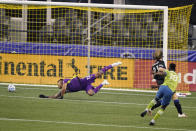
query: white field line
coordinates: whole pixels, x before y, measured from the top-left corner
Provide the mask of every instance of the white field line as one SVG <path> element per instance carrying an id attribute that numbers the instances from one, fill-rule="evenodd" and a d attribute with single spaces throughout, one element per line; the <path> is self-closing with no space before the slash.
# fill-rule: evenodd
<path id="1" fill-rule="evenodd" d="M 120 95 L 136 96 L 153 96 L 155 95 L 142 94 L 140 94 L 142 93 L 138 94 L 133 93 L 135 94 L 125 93 L 124 92 L 122 93 L 120 89 L 119 92 L 105 92 L 101 91 L 98 93 L 105 94 Z M 57 90 L 57 87 L 53 88 L 48 87 L 50 88 L 39 88 L 25 87 L 16 87 L 16 89 L 19 88 L 19 89 L 32 90 Z M 191 99 L 196 99 L 196 97 L 193 97 L 189 96 L 187 97 L 182 97 L 180 98 Z M 3 88 L 7 88 L 6 85 L 5 87 L 1 87 Z"/>
<path id="2" fill-rule="evenodd" d="M 72 102 L 78 102 L 82 103 L 80 102 L 93 103 L 99 103 L 110 104 L 125 105 L 131 104 L 136 105 L 143 105 L 141 106 L 146 105 L 148 104 L 144 104 L 132 103 L 118 102 L 113 102 L 99 101 L 91 100 L 93 101 L 89 100 L 79 100 L 65 99 L 50 99 L 53 100 L 64 100 L 65 102 L 69 102 L 67 101 Z M 19 98 L 32 99 L 36 99 L 49 100 L 47 99 L 35 97 L 30 97 L 18 96 L 14 96 L 0 95 L 0 97 L 4 97 Z"/>
<path id="3" fill-rule="evenodd" d="M 43 123 L 56 124 L 60 124 L 75 125 L 91 126 L 104 127 L 109 127 L 124 128 L 132 128 L 143 129 L 158 130 L 165 130 L 180 131 L 196 131 L 196 130 L 183 129 L 169 128 L 163 128 L 151 127 L 147 127 L 143 126 L 145 127 L 130 125 L 122 125 L 108 124 L 88 123 L 73 122 L 61 121 L 53 121 L 43 120 L 39 120 L 23 119 L 18 119 L 4 118 L 0 118 L 1 121 L 13 121 L 28 122 L 36 122 Z"/>
<path id="4" fill-rule="evenodd" d="M 143 90 L 129 89 L 123 89 L 109 88 L 102 88 L 102 90 L 117 91 L 133 92 L 137 92 L 150 93 L 155 93 L 158 91 L 148 90 Z M 44 87 L 55 88 L 58 86 L 56 85 L 44 85 L 30 84 L 24 84 L 10 83 L 0 83 L 0 85 L 6 85 L 6 86 L 10 84 L 12 84 L 20 86 L 24 86 L 37 87 Z M 186 93 L 187 95 L 191 95 L 191 93 Z"/>
<path id="5" fill-rule="evenodd" d="M 124 105 L 133 105 L 142 106 L 146 106 L 147 104 L 134 103 L 122 102 L 110 102 L 112 101 L 108 102 L 104 101 L 92 100 L 81 100 L 77 99 L 79 100 L 65 99 L 65 98 L 63 99 L 50 99 L 53 100 L 64 100 L 66 102 L 77 102 L 82 103 L 80 102 L 93 103 L 98 103 L 109 104 Z M 36 97 L 30 97 L 18 96 L 14 96 L 0 95 L 0 97 L 5 97 L 18 98 L 33 99 L 38 99 L 47 100 L 49 99 L 45 99 Z M 183 109 L 196 109 L 196 107 L 191 107 L 183 106 Z M 170 106 L 173 107 L 174 109 L 174 106 Z"/>
<path id="6" fill-rule="evenodd" d="M 125 91 L 140 92 L 149 92 L 154 93 L 157 91 L 145 90 L 141 90 L 127 89 L 121 89 L 107 88 L 101 88 L 104 90 L 108 90 L 121 91 Z M 13 83 L 11 84 L 22 86 L 27 86 L 42 87 L 57 87 L 57 85 L 43 85 L 29 84 L 21 84 Z M 12 83 L 10 83 L 0 83 L 0 85 L 8 85 Z"/>

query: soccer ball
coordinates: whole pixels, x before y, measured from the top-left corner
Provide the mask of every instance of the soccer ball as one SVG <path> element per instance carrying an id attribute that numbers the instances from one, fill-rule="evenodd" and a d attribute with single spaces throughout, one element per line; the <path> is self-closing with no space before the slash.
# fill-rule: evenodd
<path id="1" fill-rule="evenodd" d="M 8 87 L 8 91 L 11 92 L 15 92 L 16 89 L 14 85 L 13 84 L 9 84 Z"/>

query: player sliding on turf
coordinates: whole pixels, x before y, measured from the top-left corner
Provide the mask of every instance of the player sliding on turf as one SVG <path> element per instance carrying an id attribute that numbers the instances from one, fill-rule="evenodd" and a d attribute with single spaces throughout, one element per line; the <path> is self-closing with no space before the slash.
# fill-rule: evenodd
<path id="1" fill-rule="evenodd" d="M 82 91 L 86 91 L 86 92 L 89 96 L 93 96 L 95 94 L 100 90 L 103 85 L 107 85 L 109 84 L 107 80 L 104 80 L 100 85 L 95 88 L 91 85 L 91 84 L 95 82 L 95 79 L 100 77 L 108 70 L 114 67 L 122 64 L 122 62 L 117 62 L 103 68 L 98 72 L 95 74 L 91 74 L 91 75 L 84 78 L 80 78 L 76 76 L 72 79 L 62 79 L 58 80 L 57 84 L 59 89 L 61 89 L 62 90 L 58 93 L 52 96 L 46 96 L 42 94 L 38 96 L 41 98 L 50 98 L 59 99 L 63 99 L 63 95 L 66 93 L 73 92 Z"/>

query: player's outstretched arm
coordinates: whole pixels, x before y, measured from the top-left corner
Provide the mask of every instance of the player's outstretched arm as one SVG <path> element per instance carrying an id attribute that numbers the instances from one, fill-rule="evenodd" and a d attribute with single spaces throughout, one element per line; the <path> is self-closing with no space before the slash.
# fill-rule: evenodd
<path id="1" fill-rule="evenodd" d="M 51 96 L 47 96 L 42 94 L 39 95 L 40 98 L 46 98 L 59 99 L 63 99 L 63 95 L 65 94 L 66 90 L 67 84 L 63 84 L 63 85 L 60 91 L 56 94 Z"/>
<path id="2" fill-rule="evenodd" d="M 60 95 L 60 98 L 63 99 L 63 97 L 66 92 L 67 84 L 65 84 L 67 83 L 63 84 L 62 88 L 59 95 Z"/>
<path id="3" fill-rule="evenodd" d="M 61 91 L 60 91 L 56 94 L 51 96 L 47 96 L 43 94 L 41 94 L 40 93 L 39 98 L 46 98 L 59 99 L 63 99 L 63 97 L 61 97 Z"/>

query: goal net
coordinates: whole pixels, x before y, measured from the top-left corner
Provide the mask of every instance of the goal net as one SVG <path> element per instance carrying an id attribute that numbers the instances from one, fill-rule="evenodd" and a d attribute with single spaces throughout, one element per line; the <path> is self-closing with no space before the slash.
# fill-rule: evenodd
<path id="1" fill-rule="evenodd" d="M 12 2 L 6 1 L 0 1 L 0 68 L 1 82 L 16 83 L 41 84 L 56 84 L 57 80 L 61 78 L 72 78 L 73 74 L 77 73 L 79 77 L 84 77 L 90 74 L 95 73 L 103 67 L 118 61 L 124 63 L 120 66 L 112 69 L 105 73 L 103 77 L 96 80 L 95 85 L 97 85 L 103 81 L 103 79 L 107 79 L 111 84 L 107 86 L 113 88 L 136 89 L 149 89 L 152 84 L 151 67 L 154 62 L 152 58 L 152 53 L 157 49 L 163 50 L 164 54 L 164 59 L 167 64 L 172 62 L 177 64 L 177 68 L 180 78 L 178 90 L 184 91 L 188 91 L 188 86 L 183 80 L 184 74 L 188 72 L 188 65 L 187 61 L 188 51 L 188 35 L 189 19 L 192 5 L 176 8 L 168 9 L 167 7 L 155 6 L 112 5 L 75 3 L 45 2 L 25 1 L 27 2 L 17 1 Z"/>

